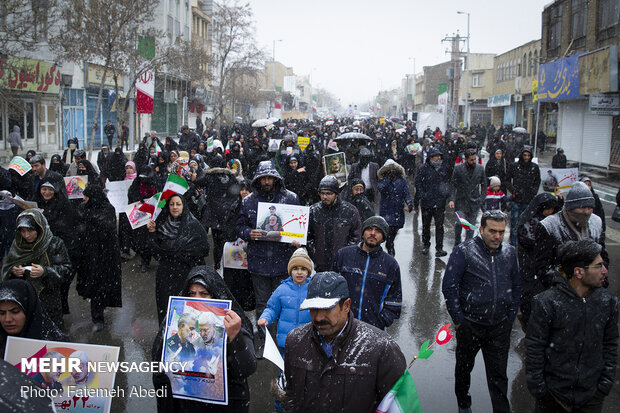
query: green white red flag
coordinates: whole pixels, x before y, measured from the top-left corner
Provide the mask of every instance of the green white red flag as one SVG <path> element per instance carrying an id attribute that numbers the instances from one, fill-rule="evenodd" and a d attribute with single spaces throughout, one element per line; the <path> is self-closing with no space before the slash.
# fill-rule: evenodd
<path id="1" fill-rule="evenodd" d="M 167 201 L 172 195 L 177 194 L 183 195 L 187 191 L 189 186 L 185 178 L 179 176 L 171 173 L 169 175 L 161 194 L 160 201 L 163 200 Z"/>
<path id="2" fill-rule="evenodd" d="M 162 151 L 162 150 L 157 141 L 155 143 L 155 149 L 156 155 L 159 155 Z"/>
<path id="3" fill-rule="evenodd" d="M 414 382 L 408 370 L 407 369 L 397 381 L 392 388 L 386 395 L 376 409 L 376 413 L 422 413 L 422 410 Z"/>
<path id="4" fill-rule="evenodd" d="M 469 222 L 465 219 L 461 217 L 458 213 L 456 213 L 458 220 L 459 218 L 460 223 L 464 229 L 469 230 L 477 230 L 478 228 L 479 227 Z"/>
<path id="5" fill-rule="evenodd" d="M 152 216 L 157 208 L 162 208 L 165 204 L 165 200 L 161 200 L 161 207 L 160 204 L 159 199 L 162 193 L 160 192 L 154 195 L 143 203 L 137 210 L 150 214 Z"/>

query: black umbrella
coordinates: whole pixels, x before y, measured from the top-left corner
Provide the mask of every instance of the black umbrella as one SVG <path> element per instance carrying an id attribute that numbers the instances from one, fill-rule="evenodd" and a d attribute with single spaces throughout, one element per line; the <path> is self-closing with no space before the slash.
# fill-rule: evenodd
<path id="1" fill-rule="evenodd" d="M 370 137 L 362 133 L 354 132 L 350 132 L 342 134 L 334 139 L 335 141 L 354 140 L 373 141 L 373 138 Z"/>
<path id="2" fill-rule="evenodd" d="M 36 390 L 43 391 L 37 383 L 8 362 L 0 359 L 0 412 L 12 412 L 39 413 L 54 412 L 52 399 L 45 397 L 37 397 Z M 30 397 L 21 398 L 21 392 L 22 386 L 35 390 L 27 395 Z"/>

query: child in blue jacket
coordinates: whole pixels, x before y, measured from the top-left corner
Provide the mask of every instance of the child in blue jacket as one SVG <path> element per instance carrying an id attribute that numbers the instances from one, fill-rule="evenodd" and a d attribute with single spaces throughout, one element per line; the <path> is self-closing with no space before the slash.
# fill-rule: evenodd
<path id="1" fill-rule="evenodd" d="M 299 311 L 299 307 L 306 297 L 308 288 L 309 278 L 313 270 L 313 264 L 307 252 L 304 248 L 299 248 L 294 252 L 289 261 L 288 266 L 288 271 L 289 277 L 283 281 L 280 286 L 276 289 L 269 299 L 265 309 L 257 322 L 258 326 L 267 326 L 273 323 L 277 319 L 279 319 L 277 327 L 277 344 L 280 352 L 284 358 L 284 349 L 286 337 L 289 332 L 297 327 L 311 322 L 311 318 L 308 310 Z M 284 406 L 276 397 L 275 407 L 275 411 L 284 411 Z"/>
<path id="2" fill-rule="evenodd" d="M 307 295 L 308 278 L 312 272 L 313 268 L 313 264 L 307 252 L 304 248 L 298 248 L 291 257 L 288 264 L 288 272 L 290 276 L 282 282 L 280 286 L 276 289 L 269 299 L 266 307 L 257 323 L 260 326 L 267 326 L 279 319 L 277 327 L 277 344 L 281 353 L 284 354 L 284 347 L 287 334 L 293 329 L 297 327 L 311 322 L 311 318 L 308 310 L 299 311 L 299 307 Z"/>

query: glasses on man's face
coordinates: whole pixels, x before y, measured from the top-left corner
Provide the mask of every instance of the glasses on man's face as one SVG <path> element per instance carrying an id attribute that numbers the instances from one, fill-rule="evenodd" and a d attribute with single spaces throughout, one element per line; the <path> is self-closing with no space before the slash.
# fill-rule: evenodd
<path id="1" fill-rule="evenodd" d="M 599 270 L 600 270 L 604 267 L 605 263 L 603 261 L 596 264 L 591 265 L 583 267 L 585 269 L 591 268 L 595 268 Z"/>

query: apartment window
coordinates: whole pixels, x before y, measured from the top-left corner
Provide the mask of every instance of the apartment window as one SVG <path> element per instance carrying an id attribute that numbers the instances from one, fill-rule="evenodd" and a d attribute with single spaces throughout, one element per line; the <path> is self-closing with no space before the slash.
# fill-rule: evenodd
<path id="1" fill-rule="evenodd" d="M 587 9 L 587 0 L 572 0 L 571 9 L 571 38 L 573 42 L 572 47 L 577 48 L 585 46 L 586 27 Z"/>
<path id="2" fill-rule="evenodd" d="M 536 75 L 537 75 L 538 63 L 538 50 L 535 50 L 534 52 L 533 65 L 533 74 Z"/>
<path id="3" fill-rule="evenodd" d="M 551 56 L 556 56 L 559 54 L 559 50 L 561 42 L 561 24 L 562 10 L 561 5 L 551 8 L 548 15 L 549 19 L 547 38 L 547 42 L 548 54 Z"/>
<path id="4" fill-rule="evenodd" d="M 483 73 L 474 73 L 472 76 L 472 87 L 482 87 L 482 81 Z"/>
<path id="5" fill-rule="evenodd" d="M 619 0 L 600 0 L 598 4 L 599 5 L 598 12 L 598 39 L 603 40 L 611 38 L 616 36 L 616 27 L 618 22 L 619 6 Z"/>
<path id="6" fill-rule="evenodd" d="M 528 55 L 527 64 L 528 72 L 528 76 L 531 76 L 532 74 L 532 64 L 533 66 L 532 57 L 532 52 L 530 51 Z"/>
<path id="7" fill-rule="evenodd" d="M 521 60 L 519 59 L 517 62 L 517 76 L 521 76 L 522 74 Z M 525 55 L 524 57 L 524 62 L 525 60 Z"/>
<path id="8" fill-rule="evenodd" d="M 167 32 L 169 39 L 173 39 L 174 37 L 174 20 L 172 16 L 168 15 L 167 18 Z"/>

